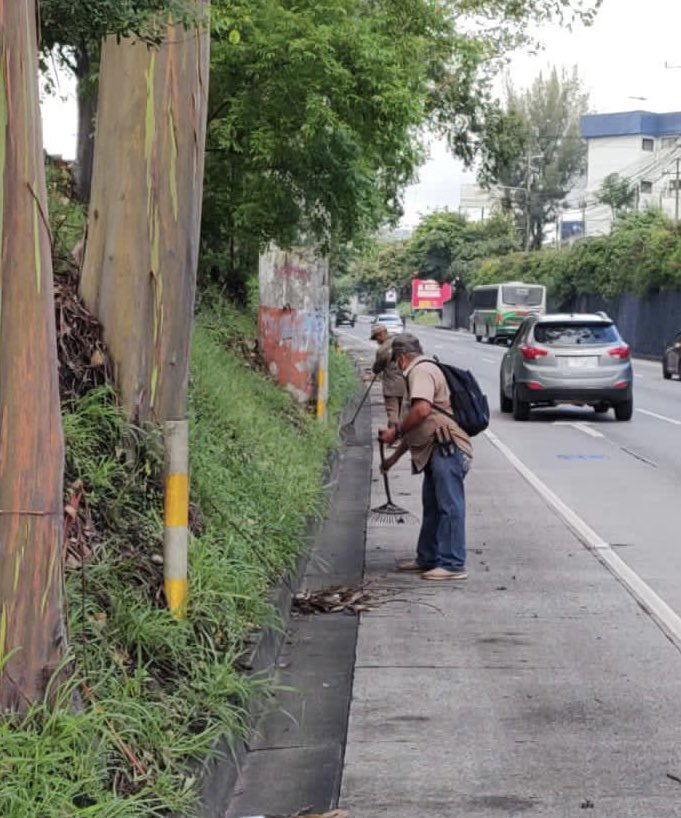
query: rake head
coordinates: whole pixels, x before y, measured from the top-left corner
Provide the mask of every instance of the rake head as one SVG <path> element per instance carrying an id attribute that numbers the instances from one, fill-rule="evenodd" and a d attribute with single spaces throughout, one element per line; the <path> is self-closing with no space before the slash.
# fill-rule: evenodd
<path id="1" fill-rule="evenodd" d="M 408 511 L 390 502 L 388 502 L 383 505 L 372 509 L 369 519 L 369 522 L 375 525 L 384 526 L 409 525 L 418 525 L 420 520 Z"/>

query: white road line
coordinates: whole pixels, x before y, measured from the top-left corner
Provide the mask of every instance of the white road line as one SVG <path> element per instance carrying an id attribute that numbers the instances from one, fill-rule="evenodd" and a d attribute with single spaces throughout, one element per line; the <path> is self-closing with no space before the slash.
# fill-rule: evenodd
<path id="1" fill-rule="evenodd" d="M 643 379 L 646 377 L 642 375 L 637 373 L 634 373 L 634 377 L 638 379 Z"/>
<path id="2" fill-rule="evenodd" d="M 671 641 L 681 651 L 681 617 L 643 580 L 633 571 L 593 529 L 554 493 L 551 489 L 502 442 L 488 429 L 484 435 L 509 461 L 522 476 L 557 513 L 583 544 L 615 577 L 643 608 Z"/>
<path id="3" fill-rule="evenodd" d="M 605 437 L 602 433 L 592 428 L 583 422 L 559 421 L 554 421 L 552 425 L 566 426 L 570 426 L 592 437 L 599 438 Z"/>
<path id="4" fill-rule="evenodd" d="M 482 357 L 481 360 L 486 362 L 493 363 L 497 363 L 497 360 L 492 358 L 484 357 Z"/>
<path id="5" fill-rule="evenodd" d="M 647 415 L 674 425 L 681 426 L 681 421 L 647 410 L 639 408 L 637 408 L 636 411 L 643 414 Z"/>

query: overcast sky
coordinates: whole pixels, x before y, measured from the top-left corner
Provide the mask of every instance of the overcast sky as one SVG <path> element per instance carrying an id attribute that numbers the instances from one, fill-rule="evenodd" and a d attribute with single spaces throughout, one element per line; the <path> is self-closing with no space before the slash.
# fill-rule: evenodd
<path id="1" fill-rule="evenodd" d="M 681 0 L 604 0 L 595 22 L 591 28 L 580 27 L 572 32 L 554 27 L 539 28 L 537 35 L 546 47 L 544 52 L 532 57 L 524 52 L 513 57 L 510 67 L 511 78 L 516 86 L 527 86 L 541 70 L 553 65 L 570 67 L 576 64 L 590 96 L 591 110 L 601 112 L 641 109 L 663 112 L 681 110 Z M 431 147 L 431 158 L 420 171 L 420 182 L 406 191 L 404 226 L 414 226 L 420 214 L 445 207 L 458 209 L 460 184 L 474 181 L 472 174 L 466 174 L 461 164 L 449 156 L 445 145 L 436 141 Z M 47 150 L 72 159 L 74 154 L 76 125 L 74 90 L 62 76 L 59 96 L 44 100 L 44 137 Z"/>
<path id="2" fill-rule="evenodd" d="M 536 32 L 546 49 L 535 57 L 524 53 L 513 56 L 509 69 L 513 85 L 528 86 L 539 72 L 552 65 L 571 67 L 576 64 L 590 97 L 590 109 L 598 113 L 640 109 L 662 112 L 681 110 L 681 0 L 605 0 L 591 28 L 580 27 L 571 32 L 554 27 L 544 27 Z M 403 226 L 415 226 L 421 214 L 445 207 L 458 209 L 460 184 L 475 181 L 474 175 L 466 173 L 461 163 L 451 158 L 444 144 L 436 141 L 431 147 L 431 160 L 419 171 L 420 182 L 406 191 Z M 666 63 L 680 68 L 665 68 Z M 644 101 L 630 97 L 645 97 Z"/>

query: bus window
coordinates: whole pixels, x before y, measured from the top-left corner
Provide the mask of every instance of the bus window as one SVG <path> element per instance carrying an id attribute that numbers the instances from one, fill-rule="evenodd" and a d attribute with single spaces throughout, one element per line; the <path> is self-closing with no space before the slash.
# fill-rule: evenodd
<path id="1" fill-rule="evenodd" d="M 487 288 L 475 289 L 472 295 L 472 305 L 474 309 L 490 310 L 496 309 L 498 294 L 498 286 L 492 286 Z"/>
<path id="2" fill-rule="evenodd" d="M 502 304 L 510 306 L 540 306 L 543 301 L 544 288 L 541 286 L 527 286 L 507 285 L 502 287 Z"/>

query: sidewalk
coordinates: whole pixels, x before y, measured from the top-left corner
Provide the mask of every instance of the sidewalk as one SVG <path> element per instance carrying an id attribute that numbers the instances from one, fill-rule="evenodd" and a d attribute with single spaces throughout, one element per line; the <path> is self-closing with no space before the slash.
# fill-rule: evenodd
<path id="1" fill-rule="evenodd" d="M 592 816 L 602 818 L 667 818 L 681 815 L 681 784 L 667 775 L 681 776 L 681 730 L 678 713 L 681 696 L 681 655 L 619 584 L 574 537 L 497 449 L 482 436 L 475 439 L 475 463 L 467 481 L 469 576 L 467 583 L 426 583 L 417 576 L 393 573 L 396 559 L 412 557 L 418 528 L 368 526 L 365 582 L 398 590 L 391 600 L 361 618 L 340 804 L 352 818 L 460 818 L 511 816 Z M 420 478 L 411 475 L 407 456 L 390 474 L 394 501 L 420 515 Z M 380 505 L 386 500 L 374 456 L 371 507 Z M 384 417 L 380 403 L 372 406 L 373 439 Z"/>

